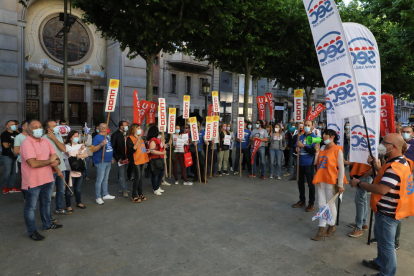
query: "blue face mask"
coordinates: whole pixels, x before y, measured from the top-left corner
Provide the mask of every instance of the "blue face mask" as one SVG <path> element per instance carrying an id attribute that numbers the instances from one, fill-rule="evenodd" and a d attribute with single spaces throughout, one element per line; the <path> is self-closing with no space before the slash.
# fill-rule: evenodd
<path id="1" fill-rule="evenodd" d="M 74 143 L 78 143 L 79 142 L 79 138 L 77 137 L 75 138 L 73 138 L 72 142 Z"/>
<path id="2" fill-rule="evenodd" d="M 307 133 L 311 131 L 311 128 L 309 127 L 304 127 L 304 131 Z"/>
<path id="3" fill-rule="evenodd" d="M 128 126 L 124 126 L 124 132 L 127 132 L 129 128 Z"/>
<path id="4" fill-rule="evenodd" d="M 96 129 L 96 133 L 99 133 L 99 129 Z"/>
<path id="5" fill-rule="evenodd" d="M 251 129 L 252 127 L 252 125 L 248 125 L 248 128 Z"/>
<path id="6" fill-rule="evenodd" d="M 41 138 L 43 134 L 43 129 L 34 129 L 36 130 L 32 130 L 33 134 L 34 137 L 37 138 Z"/>
<path id="7" fill-rule="evenodd" d="M 345 129 L 349 129 L 349 126 L 345 126 Z"/>
<path id="8" fill-rule="evenodd" d="M 16 131 L 17 127 L 16 129 L 16 125 L 12 125 L 11 127 L 11 131 Z"/>
<path id="9" fill-rule="evenodd" d="M 57 126 L 53 128 L 53 132 L 55 135 L 59 134 L 59 126 Z"/>
<path id="10" fill-rule="evenodd" d="M 404 140 L 409 140 L 411 138 L 411 134 L 407 133 L 403 133 L 402 136 Z"/>
<path id="11" fill-rule="evenodd" d="M 176 134 L 179 134 L 180 132 L 179 128 L 178 130 L 177 128 L 175 131 Z"/>
<path id="12" fill-rule="evenodd" d="M 141 129 L 137 129 L 137 135 L 141 135 L 142 131 Z"/>
<path id="13" fill-rule="evenodd" d="M 257 129 L 258 128 L 260 127 L 260 124 L 257 124 L 255 125 Z"/>

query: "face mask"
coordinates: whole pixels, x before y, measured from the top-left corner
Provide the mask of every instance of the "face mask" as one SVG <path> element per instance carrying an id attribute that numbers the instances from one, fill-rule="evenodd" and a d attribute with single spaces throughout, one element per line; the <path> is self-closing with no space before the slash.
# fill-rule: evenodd
<path id="1" fill-rule="evenodd" d="M 137 135 L 141 135 L 142 131 L 141 129 L 137 129 Z"/>
<path id="2" fill-rule="evenodd" d="M 75 138 L 73 138 L 72 142 L 74 143 L 78 143 L 79 142 L 79 138 L 77 137 Z"/>
<path id="3" fill-rule="evenodd" d="M 177 128 L 175 131 L 176 134 L 179 134 L 180 132 L 179 128 L 178 130 Z"/>
<path id="4" fill-rule="evenodd" d="M 59 127 L 57 126 L 53 128 L 53 132 L 55 135 L 59 134 Z"/>
<path id="5" fill-rule="evenodd" d="M 230 130 L 232 128 L 229 126 L 228 125 L 227 130 Z"/>
<path id="6" fill-rule="evenodd" d="M 17 127 L 16 129 L 16 125 L 12 125 L 11 127 L 11 131 L 16 131 Z"/>
<path id="7" fill-rule="evenodd" d="M 257 129 L 258 128 L 261 126 L 258 124 L 255 125 Z"/>
<path id="8" fill-rule="evenodd" d="M 391 151 L 387 151 L 388 147 L 385 147 L 382 143 L 380 144 L 379 145 L 377 149 L 378 150 L 378 154 L 383 155 L 384 155 L 385 158 L 387 156 L 385 155 Z M 389 146 L 392 147 L 392 146 L 393 145 Z"/>
<path id="9" fill-rule="evenodd" d="M 59 123 L 57 121 L 57 126 L 59 126 Z"/>
<path id="10" fill-rule="evenodd" d="M 279 132 L 279 128 L 275 128 L 275 132 L 278 133 Z"/>
<path id="11" fill-rule="evenodd" d="M 349 129 L 349 126 L 345 126 L 345 129 Z"/>
<path id="12" fill-rule="evenodd" d="M 322 126 L 318 126 L 318 129 L 322 129 Z"/>
<path id="13" fill-rule="evenodd" d="M 129 128 L 128 126 L 124 126 L 124 132 L 127 132 Z"/>
<path id="14" fill-rule="evenodd" d="M 307 133 L 311 131 L 311 128 L 309 127 L 304 127 L 304 131 Z"/>
<path id="15" fill-rule="evenodd" d="M 411 134 L 407 133 L 403 133 L 402 136 L 404 140 L 409 140 L 411 138 Z"/>
<path id="16" fill-rule="evenodd" d="M 331 143 L 331 141 L 332 140 L 328 139 L 324 141 L 324 144 L 327 145 Z"/>
<path id="17" fill-rule="evenodd" d="M 96 133 L 99 133 L 99 129 L 96 129 Z"/>
<path id="18" fill-rule="evenodd" d="M 32 130 L 33 136 L 36 138 L 41 138 L 43 134 L 43 129 L 34 129 L 36 130 Z"/>
<path id="19" fill-rule="evenodd" d="M 252 125 L 248 125 L 248 128 L 251 129 L 252 127 Z"/>
<path id="20" fill-rule="evenodd" d="M 223 127 L 223 130 L 226 130 L 227 128 L 228 127 Z"/>

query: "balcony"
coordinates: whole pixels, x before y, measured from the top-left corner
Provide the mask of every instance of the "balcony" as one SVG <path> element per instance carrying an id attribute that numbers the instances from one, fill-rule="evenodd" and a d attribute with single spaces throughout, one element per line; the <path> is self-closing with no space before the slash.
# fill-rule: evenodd
<path id="1" fill-rule="evenodd" d="M 200 61 L 196 60 L 193 56 L 186 55 L 182 53 L 178 52 L 175 53 L 171 55 L 170 55 L 168 60 L 167 61 L 170 66 L 187 71 L 198 72 L 203 72 L 211 69 L 208 63 L 208 61 Z"/>

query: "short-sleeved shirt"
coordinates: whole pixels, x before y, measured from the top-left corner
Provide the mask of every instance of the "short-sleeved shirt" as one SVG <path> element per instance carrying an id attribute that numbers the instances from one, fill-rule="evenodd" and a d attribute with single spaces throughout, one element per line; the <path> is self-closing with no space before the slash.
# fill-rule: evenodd
<path id="1" fill-rule="evenodd" d="M 314 156 L 314 155 L 309 154 L 304 148 L 300 148 L 299 154 L 299 166 L 308 166 L 313 164 Z M 314 143 L 310 145 L 307 144 L 307 137 L 309 136 L 314 137 L 318 137 L 312 132 L 309 134 L 304 134 L 299 137 L 300 142 L 304 144 L 306 148 L 307 147 L 314 148 L 316 144 Z M 295 147 L 297 146 L 295 143 Z"/>
<path id="2" fill-rule="evenodd" d="M 244 137 L 242 139 L 242 144 L 241 142 L 242 149 L 246 149 L 247 148 L 249 144 L 249 140 L 251 133 L 251 131 L 247 129 L 244 129 Z M 239 148 L 240 148 L 240 142 L 236 142 L 236 147 Z"/>
<path id="3" fill-rule="evenodd" d="M 46 134 L 42 136 L 42 137 L 46 139 L 50 142 L 54 149 L 58 157 L 59 157 L 60 163 L 58 166 L 58 167 L 62 172 L 70 169 L 66 166 L 66 165 L 62 152 L 52 140 Z M 58 141 L 63 144 L 63 139 L 61 135 L 59 134 L 55 136 Z"/>
<path id="4" fill-rule="evenodd" d="M 22 142 L 20 148 L 22 177 L 22 189 L 27 190 L 28 188 L 32 188 L 40 186 L 54 181 L 53 175 L 52 166 L 49 165 L 37 168 L 32 168 L 27 162 L 27 160 L 35 158 L 38 161 L 42 161 L 49 160 L 51 155 L 56 154 L 56 152 L 51 143 L 47 139 L 41 138 L 37 140 L 29 136 Z"/>
<path id="5" fill-rule="evenodd" d="M 251 138 L 253 139 L 257 138 L 261 139 L 268 138 L 268 134 L 266 129 L 254 129 L 251 134 Z M 267 143 L 262 141 L 259 147 L 263 147 L 266 146 Z"/>
<path id="6" fill-rule="evenodd" d="M 14 146 L 16 146 L 20 147 L 22 143 L 27 137 L 27 136 L 23 134 L 20 134 L 16 136 L 14 142 Z M 17 158 L 17 161 L 20 162 L 21 162 L 21 158 L 20 153 Z"/>
<path id="7" fill-rule="evenodd" d="M 108 137 L 106 138 L 107 142 L 105 148 L 104 162 L 111 162 L 113 157 L 113 149 L 110 141 Z M 94 164 L 97 164 L 102 163 L 102 159 L 103 147 L 102 147 L 97 151 L 93 152 L 93 156 L 92 159 Z M 98 134 L 93 138 L 92 142 L 92 146 L 97 146 L 103 142 L 105 138 L 105 136 L 100 134 Z"/>
<path id="8" fill-rule="evenodd" d="M 14 143 L 15 137 L 20 134 L 19 133 L 15 131 L 10 133 L 7 130 L 3 132 L 0 137 L 1 141 L 2 153 L 3 156 L 8 156 L 14 158 L 14 155 L 11 149 L 14 147 Z M 10 147 L 9 148 L 5 148 L 3 144 L 4 143 L 10 143 Z"/>

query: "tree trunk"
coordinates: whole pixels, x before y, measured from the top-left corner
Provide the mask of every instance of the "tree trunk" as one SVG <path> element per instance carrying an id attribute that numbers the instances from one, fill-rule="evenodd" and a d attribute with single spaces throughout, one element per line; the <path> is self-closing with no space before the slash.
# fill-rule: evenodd
<path id="1" fill-rule="evenodd" d="M 146 101 L 152 101 L 153 99 L 153 71 L 154 61 L 156 56 L 154 55 L 148 55 L 146 61 Z"/>
<path id="2" fill-rule="evenodd" d="M 251 68 L 249 64 L 248 65 L 248 60 L 246 60 L 245 75 L 244 94 L 243 114 L 245 120 L 248 120 L 249 108 L 249 96 L 250 84 Z"/>

